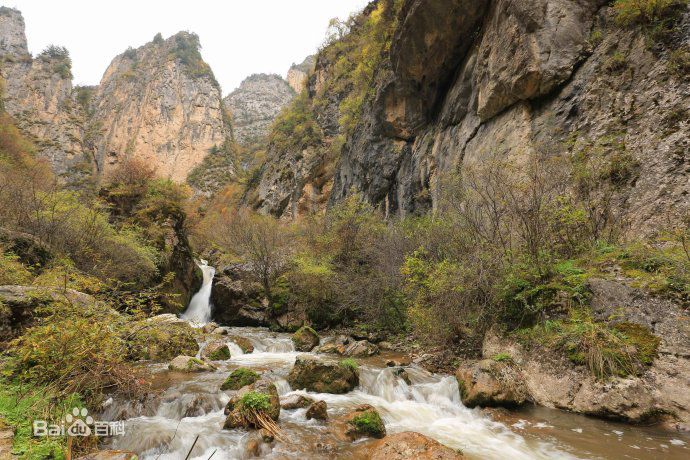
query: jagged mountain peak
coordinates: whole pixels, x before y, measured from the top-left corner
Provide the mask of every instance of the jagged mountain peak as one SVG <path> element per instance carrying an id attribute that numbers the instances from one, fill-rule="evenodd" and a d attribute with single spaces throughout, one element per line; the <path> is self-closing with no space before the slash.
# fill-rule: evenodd
<path id="1" fill-rule="evenodd" d="M 280 111 L 291 101 L 295 93 L 288 83 L 281 76 L 274 74 L 255 74 L 248 77 L 231 93 L 223 100 L 232 117 L 235 139 L 242 145 L 249 146 L 261 142 L 267 134 L 271 124 Z"/>
<path id="2" fill-rule="evenodd" d="M 25 25 L 23 17 L 20 11 L 16 9 L 0 6 L 0 55 L 9 55 L 20 56 L 29 54 L 25 30 Z"/>

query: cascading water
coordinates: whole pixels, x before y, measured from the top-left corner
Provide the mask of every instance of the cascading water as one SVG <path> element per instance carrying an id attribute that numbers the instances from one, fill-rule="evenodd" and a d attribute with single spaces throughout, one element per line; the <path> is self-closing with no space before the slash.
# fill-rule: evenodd
<path id="1" fill-rule="evenodd" d="M 545 409 L 535 415 L 520 413 L 503 423 L 493 420 L 478 409 L 468 409 L 461 404 L 457 382 L 452 376 L 432 374 L 416 366 L 406 367 L 409 383 L 382 365 L 388 358 L 360 360 L 360 387 L 344 395 L 309 393 L 310 398 L 327 401 L 329 416 L 334 418 L 360 404 L 371 404 L 380 412 L 389 433 L 408 431 L 420 432 L 464 453 L 468 459 L 516 459 L 627 458 L 636 459 L 657 458 L 674 459 L 688 458 L 687 438 L 650 429 L 620 425 Z M 190 459 L 247 459 L 248 432 L 241 430 L 223 430 L 223 408 L 230 395 L 218 389 L 231 370 L 241 367 L 249 367 L 275 383 L 281 398 L 293 393 L 306 394 L 303 390 L 291 389 L 286 379 L 297 355 L 289 335 L 256 328 L 227 328 L 227 340 L 232 351 L 231 360 L 216 363 L 218 371 L 187 375 L 181 380 L 160 374 L 168 383 L 164 392 L 145 408 L 133 407 L 130 402 L 112 403 L 104 419 L 127 417 L 125 435 L 112 438 L 111 448 L 134 451 L 143 460 L 184 460 L 193 444 Z M 279 424 L 288 441 L 262 446 L 260 458 L 281 459 L 366 458 L 361 452 L 366 443 L 342 442 L 332 436 L 324 423 L 305 419 L 305 409 L 281 410 Z M 233 337 L 247 338 L 254 347 L 253 353 L 242 353 L 233 341 Z M 330 445 L 334 450 L 326 456 L 319 446 Z M 335 360 L 334 356 L 318 354 L 320 359 Z"/>
<path id="2" fill-rule="evenodd" d="M 215 274 L 215 268 L 208 265 L 208 262 L 202 259 L 198 265 L 202 272 L 203 276 L 202 285 L 200 289 L 192 298 L 186 311 L 180 316 L 184 319 L 192 323 L 203 324 L 208 323 L 211 319 L 211 306 L 210 299 L 211 295 L 213 278 Z"/>

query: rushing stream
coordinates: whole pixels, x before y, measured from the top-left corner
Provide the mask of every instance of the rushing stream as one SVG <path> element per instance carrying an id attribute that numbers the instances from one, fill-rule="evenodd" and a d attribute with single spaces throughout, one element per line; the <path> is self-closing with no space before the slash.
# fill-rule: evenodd
<path id="1" fill-rule="evenodd" d="M 461 449 L 468 458 L 485 459 L 619 458 L 644 459 L 684 459 L 690 456 L 687 437 L 653 428 L 636 427 L 593 419 L 548 409 L 529 408 L 519 412 L 496 411 L 492 414 L 476 409 L 467 409 L 461 404 L 456 380 L 452 376 L 432 374 L 414 365 L 407 368 L 411 385 L 396 376 L 383 364 L 395 354 L 390 353 L 360 361 L 360 386 L 349 394 L 339 395 L 308 393 L 312 398 L 326 400 L 331 418 L 358 404 L 366 403 L 378 408 L 389 433 L 408 431 L 421 432 L 453 448 Z M 248 459 L 246 445 L 250 434 L 243 430 L 223 430 L 223 409 L 230 396 L 218 389 L 231 370 L 241 366 L 251 368 L 275 383 L 281 396 L 305 392 L 292 390 L 285 379 L 297 356 L 289 334 L 274 333 L 262 328 L 228 328 L 227 338 L 232 356 L 231 360 L 215 363 L 219 369 L 215 372 L 188 374 L 168 372 L 165 365 L 154 365 L 155 386 L 162 393 L 146 403 L 112 402 L 103 416 L 109 419 L 126 419 L 126 435 L 113 438 L 111 448 L 135 451 L 143 459 L 183 460 L 198 437 L 190 459 Z M 305 409 L 281 410 L 279 424 L 288 442 L 262 446 L 261 459 L 283 459 L 366 458 L 368 439 L 352 443 L 339 440 L 327 431 L 327 422 L 305 419 Z M 197 325 L 210 317 L 209 297 L 213 269 L 204 264 L 204 286 L 192 300 L 184 317 Z M 255 348 L 254 353 L 246 354 L 232 341 L 233 336 L 250 339 Z M 325 355 L 318 355 L 322 359 L 335 359 Z"/>

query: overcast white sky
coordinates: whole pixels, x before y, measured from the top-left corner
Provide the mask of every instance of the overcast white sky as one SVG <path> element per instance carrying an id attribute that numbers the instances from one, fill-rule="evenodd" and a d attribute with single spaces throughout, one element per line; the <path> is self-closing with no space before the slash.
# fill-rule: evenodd
<path id="1" fill-rule="evenodd" d="M 226 95 L 251 73 L 277 73 L 285 76 L 289 66 L 314 52 L 324 39 L 329 19 L 336 17 L 343 18 L 365 6 L 369 0 L 112 0 L 0 0 L 1 5 L 18 8 L 24 15 L 29 48 L 35 56 L 49 44 L 66 46 L 71 54 L 76 84 L 97 84 L 111 60 L 130 46 L 137 47 L 151 40 L 158 31 L 166 38 L 181 30 L 196 32 L 200 36 L 203 57 L 211 66 Z"/>

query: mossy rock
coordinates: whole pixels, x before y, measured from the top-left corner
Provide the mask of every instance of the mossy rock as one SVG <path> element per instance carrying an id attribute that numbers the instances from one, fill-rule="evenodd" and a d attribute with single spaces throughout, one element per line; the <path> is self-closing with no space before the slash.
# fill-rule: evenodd
<path id="1" fill-rule="evenodd" d="M 293 335 L 292 340 L 294 344 L 297 351 L 308 352 L 318 346 L 320 342 L 320 338 L 318 334 L 315 330 L 308 326 L 303 326 Z"/>
<path id="2" fill-rule="evenodd" d="M 216 368 L 211 364 L 195 357 L 185 356 L 178 356 L 170 362 L 168 369 L 172 371 L 185 372 L 197 372 L 212 371 Z"/>
<path id="3" fill-rule="evenodd" d="M 240 337 L 232 336 L 229 340 L 237 344 L 240 349 L 246 354 L 252 353 L 254 351 L 254 347 L 250 340 L 244 337 Z"/>
<path id="4" fill-rule="evenodd" d="M 309 356 L 298 356 L 293 367 L 287 379 L 293 389 L 303 389 L 320 393 L 343 394 L 351 391 L 359 385 L 359 372 L 356 366 L 343 365 L 336 363 L 325 362 Z"/>
<path id="5" fill-rule="evenodd" d="M 277 389 L 273 383 L 262 379 L 260 379 L 252 384 L 241 388 L 230 400 L 226 406 L 224 412 L 227 417 L 223 427 L 225 429 L 248 428 L 261 428 L 252 417 L 247 417 L 247 413 L 253 410 L 258 410 L 268 417 L 275 421 L 279 419 L 281 407 L 280 406 L 280 400 Z"/>
<path id="6" fill-rule="evenodd" d="M 365 404 L 355 407 L 353 411 L 341 418 L 340 423 L 344 422 L 344 435 L 352 441 L 365 437 L 368 437 L 380 439 L 386 436 L 386 429 L 382 419 L 379 413 L 373 406 Z"/>
<path id="7" fill-rule="evenodd" d="M 256 372 L 246 368 L 238 368 L 231 373 L 226 379 L 220 388 L 222 391 L 229 390 L 237 390 L 254 383 L 261 378 Z"/>
<path id="8" fill-rule="evenodd" d="M 189 356 L 195 356 L 200 349 L 195 337 L 194 329 L 185 322 L 167 322 L 147 321 L 135 325 L 135 331 L 128 340 L 129 358 L 133 360 L 150 360 L 158 362 L 170 360 L 180 355 Z"/>
<path id="9" fill-rule="evenodd" d="M 221 361 L 230 359 L 231 355 L 230 351 L 225 341 L 214 341 L 206 345 L 202 351 L 202 357 L 214 361 Z"/>

